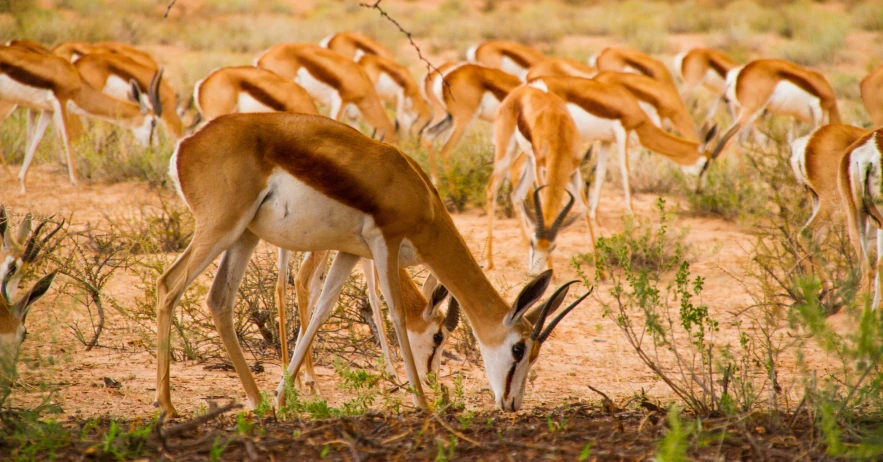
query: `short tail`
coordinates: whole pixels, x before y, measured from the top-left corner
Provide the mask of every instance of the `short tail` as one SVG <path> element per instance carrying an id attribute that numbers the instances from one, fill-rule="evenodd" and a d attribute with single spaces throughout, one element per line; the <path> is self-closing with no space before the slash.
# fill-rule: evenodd
<path id="1" fill-rule="evenodd" d="M 428 136 L 435 137 L 451 128 L 453 124 L 453 118 L 450 112 L 447 112 L 445 118 L 436 124 L 426 129 L 425 131 Z"/>

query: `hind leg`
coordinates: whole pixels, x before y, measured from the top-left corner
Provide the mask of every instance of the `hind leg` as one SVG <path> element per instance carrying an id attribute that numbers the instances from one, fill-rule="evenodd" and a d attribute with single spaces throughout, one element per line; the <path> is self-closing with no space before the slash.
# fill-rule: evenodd
<path id="1" fill-rule="evenodd" d="M 246 230 L 242 234 L 237 241 L 226 250 L 222 258 L 206 301 L 216 327 L 227 352 L 245 390 L 251 409 L 257 407 L 261 400 L 260 391 L 255 382 L 241 348 L 235 329 L 233 317 L 233 307 L 238 288 L 247 268 L 251 256 L 259 240 L 257 236 Z"/>

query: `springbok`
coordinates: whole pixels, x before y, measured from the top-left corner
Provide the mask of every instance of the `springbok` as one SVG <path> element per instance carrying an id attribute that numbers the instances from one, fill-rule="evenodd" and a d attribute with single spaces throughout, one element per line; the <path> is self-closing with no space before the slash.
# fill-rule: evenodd
<path id="1" fill-rule="evenodd" d="M 805 136 L 791 142 L 791 166 L 798 183 L 804 186 L 811 195 L 813 200 L 812 213 L 801 231 L 809 231 L 812 248 L 825 241 L 835 215 L 840 211 L 842 203 L 838 186 L 838 174 L 841 161 L 848 147 L 867 134 L 868 130 L 846 125 L 833 124 L 822 126 Z M 829 288 L 830 284 L 824 270 L 818 266 L 815 258 L 809 258 L 808 269 L 818 275 L 824 287 Z"/>
<path id="2" fill-rule="evenodd" d="M 171 416 L 175 414 L 169 387 L 169 347 L 172 310 L 185 289 L 218 256 L 224 253 L 206 302 L 252 407 L 261 401 L 260 393 L 243 355 L 232 322 L 232 309 L 235 295 L 251 254 L 260 239 L 291 251 L 339 250 L 327 276 L 316 310 L 287 370 L 294 377 L 319 326 L 328 318 L 345 281 L 360 257 L 375 260 L 381 289 L 388 302 L 415 400 L 424 409 L 426 405 L 405 326 L 399 268 L 423 262 L 459 303 L 475 332 L 498 408 L 515 411 L 521 407 L 527 375 L 541 347 L 559 321 L 581 301 L 569 305 L 546 327 L 546 317 L 562 303 L 571 283 L 559 288 L 539 310 L 528 311 L 550 284 L 551 270 L 530 282 L 511 306 L 502 299 L 479 267 L 456 228 L 442 200 L 416 162 L 392 146 L 368 138 L 348 126 L 320 116 L 281 113 L 233 114 L 215 119 L 179 143 L 170 163 L 170 175 L 196 218 L 196 230 L 189 246 L 157 281 L 157 405 Z M 217 184 L 235 186 L 236 194 L 218 194 Z M 284 389 L 284 380 L 277 389 L 277 398 Z"/>
<path id="3" fill-rule="evenodd" d="M 841 124 L 841 119 L 833 89 L 825 77 L 820 73 L 807 69 L 785 60 L 770 59 L 754 60 L 743 66 L 734 68 L 726 76 L 726 98 L 737 113 L 736 120 L 721 138 L 715 151 L 723 151 L 731 138 L 752 125 L 761 114 L 767 111 L 774 114 L 789 115 L 808 123 L 813 127 L 826 124 Z"/>
<path id="4" fill-rule="evenodd" d="M 674 80 L 667 68 L 662 62 L 640 51 L 628 49 L 611 47 L 607 47 L 597 54 L 589 59 L 589 64 L 595 67 L 600 71 L 605 70 L 623 72 L 632 72 L 646 75 L 650 77 L 675 87 Z"/>
<path id="5" fill-rule="evenodd" d="M 302 87 L 271 72 L 249 66 L 217 69 L 195 85 L 194 99 L 206 122 L 226 114 L 276 111 L 319 115 L 314 102 Z M 413 347 L 419 376 L 422 380 L 428 372 L 437 372 L 445 340 L 457 325 L 458 315 L 454 310 L 443 316 L 439 309 L 442 299 L 434 299 L 432 306 L 427 306 L 427 300 L 416 289 L 408 273 L 402 270 L 401 280 L 405 305 L 407 331 Z M 301 320 L 299 338 L 303 338 L 304 332 L 318 297 L 319 282 L 327 261 L 327 252 L 309 252 L 295 278 L 299 315 Z M 290 251 L 280 248 L 278 258 L 278 274 L 276 290 L 276 305 L 279 311 L 279 323 L 282 362 L 286 365 L 289 361 L 285 312 L 285 285 L 288 278 Z M 386 372 L 397 378 L 384 329 L 380 300 L 375 289 L 373 265 L 366 262 L 363 269 L 368 285 L 368 293 L 376 324 L 380 330 L 380 341 L 386 364 Z M 299 375 L 296 379 L 300 389 L 305 384 L 315 392 L 319 392 L 310 351 L 305 358 L 304 382 Z M 424 320 L 423 311 L 429 309 L 433 312 Z"/>
<path id="6" fill-rule="evenodd" d="M 873 128 L 883 128 L 883 64 L 874 70 L 861 81 L 860 88 L 862 101 L 871 118 Z"/>
<path id="7" fill-rule="evenodd" d="M 737 66 L 736 62 L 723 52 L 708 48 L 694 48 L 688 51 L 677 54 L 674 59 L 673 65 L 676 75 L 684 82 L 682 93 L 685 99 L 692 97 L 698 88 L 704 87 L 711 91 L 717 97 L 723 96 L 725 91 L 725 84 L 727 73 Z"/>
<path id="8" fill-rule="evenodd" d="M 429 161 L 431 178 L 437 182 L 438 177 L 436 168 L 435 153 L 432 142 L 442 138 L 444 142 L 438 153 L 446 171 L 450 154 L 472 122 L 476 118 L 490 122 L 494 120 L 499 105 L 511 90 L 523 83 L 517 78 L 501 70 L 487 67 L 479 64 L 466 63 L 453 66 L 443 73 L 443 78 L 439 78 L 431 73 L 427 77 L 433 80 L 432 92 L 435 98 L 443 107 L 447 114 L 445 118 L 424 131 L 428 144 Z"/>
<path id="9" fill-rule="evenodd" d="M 321 40 L 319 45 L 324 48 L 331 50 L 353 61 L 358 61 L 361 56 L 368 55 L 375 55 L 384 57 L 390 59 L 394 59 L 393 53 L 387 48 L 375 40 L 364 35 L 352 32 L 343 32 L 330 35 Z"/>
<path id="10" fill-rule="evenodd" d="M 396 130 L 401 126 L 407 132 L 413 135 L 421 133 L 431 121 L 433 113 L 421 94 L 421 90 L 408 69 L 389 58 L 373 54 L 364 54 L 356 60 L 364 69 L 374 84 L 379 97 L 396 108 Z"/>
<path id="11" fill-rule="evenodd" d="M 93 53 L 80 57 L 75 61 L 74 65 L 88 84 L 108 95 L 121 100 L 126 100 L 131 91 L 131 82 L 135 82 L 141 88 L 149 88 L 157 73 L 156 68 L 145 66 L 123 54 L 111 53 Z M 172 141 L 176 142 L 183 134 L 183 126 L 177 112 L 177 97 L 171 85 L 163 79 L 156 90 L 160 97 L 161 108 L 150 108 L 157 114 L 161 114 L 160 120 L 165 127 Z"/>
<path id="12" fill-rule="evenodd" d="M 587 206 L 579 166 L 584 156 L 580 151 L 580 136 L 564 101 L 557 96 L 529 86 L 521 86 L 509 93 L 500 106 L 494 125 L 494 169 L 487 187 L 488 227 L 488 238 L 486 250 L 487 269 L 493 269 L 493 227 L 496 196 L 503 180 L 508 174 L 513 185 L 511 196 L 514 210 L 523 210 L 520 214 L 523 229 L 526 236 L 528 227 L 533 228 L 528 257 L 528 273 L 535 274 L 552 265 L 550 256 L 556 245 L 555 240 L 559 231 L 573 222 L 578 216 L 568 217 L 576 197 L 581 201 L 581 214 L 585 215 L 589 228 L 591 241 L 594 247 L 594 232 L 587 213 Z M 535 213 L 525 203 L 528 191 L 535 183 L 541 185 L 533 191 Z M 519 156 L 526 156 L 518 176 L 509 173 Z M 546 193 L 541 197 L 543 188 Z"/>
<path id="13" fill-rule="evenodd" d="M 534 48 L 511 41 L 486 41 L 469 48 L 466 53 L 467 61 L 482 64 L 486 66 L 498 69 L 524 80 L 528 71 L 532 66 L 545 59 L 544 55 Z"/>
<path id="14" fill-rule="evenodd" d="M 151 55 L 133 46 L 119 42 L 101 42 L 93 44 L 81 42 L 65 42 L 52 49 L 53 53 L 66 59 L 72 62 L 86 55 L 100 53 L 110 53 L 124 56 L 154 71 L 158 71 L 160 67 Z"/>
<path id="15" fill-rule="evenodd" d="M 43 221 L 31 233 L 32 219 L 29 214 L 21 222 L 17 232 L 12 229 L 11 217 L 7 213 L 5 208 L 0 204 L 0 384 L 15 379 L 15 367 L 20 347 L 26 335 L 25 323 L 27 315 L 32 305 L 49 290 L 56 274 L 54 271 L 42 277 L 27 291 L 20 297 L 16 298 L 22 278 L 28 272 L 28 267 L 34 264 L 44 246 L 63 225 L 59 225 L 40 240 L 40 233 L 47 222 Z"/>
<path id="16" fill-rule="evenodd" d="M 380 138 L 394 145 L 397 141 L 397 134 L 384 109 L 372 82 L 363 68 L 358 64 L 333 51 L 311 44 L 286 43 L 277 45 L 259 55 L 254 62 L 256 66 L 297 82 L 317 101 L 331 106 L 330 117 L 336 120 L 353 119 L 360 113 L 367 123 L 380 133 Z"/>
<path id="17" fill-rule="evenodd" d="M 883 268 L 883 218 L 877 204 L 883 203 L 883 171 L 883 128 L 866 134 L 846 149 L 840 161 L 838 175 L 838 185 L 843 205 L 847 213 L 847 225 L 851 242 L 859 258 L 862 277 L 862 286 L 869 290 L 874 287 L 873 308 L 879 307 L 883 285 L 879 271 Z M 871 264 L 867 244 L 868 224 L 873 224 L 877 229 L 877 260 L 872 278 Z"/>
<path id="18" fill-rule="evenodd" d="M 589 193 L 589 215 L 594 223 L 596 219 L 596 212 L 601 186 L 605 178 L 608 149 L 606 145 L 616 143 L 623 185 L 627 212 L 631 215 L 632 209 L 629 178 L 628 147 L 629 138 L 633 132 L 643 147 L 667 157 L 679 165 L 688 173 L 701 175 L 718 153 L 708 152 L 708 144 L 714 137 L 717 130 L 716 125 L 702 134 L 703 142 L 699 143 L 674 136 L 654 125 L 631 92 L 621 85 L 603 83 L 595 80 L 570 77 L 544 77 L 533 81 L 528 84 L 557 95 L 565 101 L 584 142 L 602 141 L 602 147 L 597 159 L 594 182 Z"/>
<path id="19" fill-rule="evenodd" d="M 27 171 L 51 117 L 62 140 L 66 155 L 70 179 L 73 184 L 77 183 L 68 130 L 69 110 L 73 113 L 103 119 L 132 129 L 137 140 L 146 145 L 150 140 L 162 107 L 159 93 L 162 71 L 157 73 L 151 83 L 148 94 L 144 94 L 135 82 L 131 83 L 131 96 L 137 103 L 113 98 L 95 89 L 84 80 L 73 64 L 58 56 L 31 51 L 23 46 L 0 46 L 0 123 L 18 106 L 40 112 L 40 116 L 28 138 L 24 162 L 18 177 L 21 183 L 22 193 L 26 192 L 25 183 Z"/>

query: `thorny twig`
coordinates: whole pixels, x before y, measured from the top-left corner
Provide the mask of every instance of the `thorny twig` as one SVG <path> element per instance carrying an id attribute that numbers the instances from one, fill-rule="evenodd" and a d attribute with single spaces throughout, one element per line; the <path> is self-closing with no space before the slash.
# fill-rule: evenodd
<path id="1" fill-rule="evenodd" d="M 424 56 L 421 49 L 414 41 L 412 37 L 412 33 L 405 30 L 396 19 L 392 18 L 379 4 L 384 0 L 378 0 L 372 4 L 368 3 L 360 3 L 360 7 L 368 8 L 377 10 L 381 16 L 385 18 L 398 28 L 406 37 L 412 46 L 416 50 L 419 59 L 425 63 L 428 73 L 435 73 L 442 78 L 442 83 L 443 87 L 447 93 L 453 100 L 454 98 L 448 82 L 444 80 L 444 76 L 441 71 L 428 60 Z"/>
<path id="2" fill-rule="evenodd" d="M 173 6 L 176 4 L 177 0 L 172 0 L 169 4 L 165 13 L 163 17 L 164 19 L 168 18 L 168 16 Z"/>

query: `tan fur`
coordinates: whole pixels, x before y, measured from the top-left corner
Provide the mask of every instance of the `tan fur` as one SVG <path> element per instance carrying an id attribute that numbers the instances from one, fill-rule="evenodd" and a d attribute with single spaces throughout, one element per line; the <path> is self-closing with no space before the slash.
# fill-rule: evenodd
<path id="1" fill-rule="evenodd" d="M 457 64 L 449 61 L 439 66 L 435 69 L 429 70 L 424 78 L 423 83 L 422 92 L 431 107 L 432 113 L 432 118 L 431 123 L 436 123 L 447 115 L 447 111 L 442 101 L 436 95 L 433 90 L 433 86 L 436 80 L 442 78 L 446 72 Z"/>
<path id="2" fill-rule="evenodd" d="M 332 118 L 339 120 L 344 118 L 346 105 L 353 104 L 358 108 L 366 122 L 384 136 L 384 142 L 397 143 L 397 137 L 395 130 L 385 111 L 370 79 L 364 69 L 356 63 L 333 51 L 312 44 L 278 44 L 260 55 L 256 62 L 256 66 L 268 70 L 288 79 L 294 80 L 299 69 L 304 68 L 316 79 L 336 89 L 342 100 L 342 106 L 338 114 L 331 114 Z"/>
<path id="3" fill-rule="evenodd" d="M 878 129 L 883 127 L 883 64 L 874 70 L 866 77 L 862 81 L 860 87 L 862 100 L 867 111 L 871 118 L 873 127 Z"/>
<path id="4" fill-rule="evenodd" d="M 601 71 L 606 70 L 622 72 L 632 69 L 636 72 L 643 74 L 675 87 L 674 81 L 666 66 L 658 60 L 642 52 L 635 50 L 620 48 L 609 47 L 604 49 L 596 56 L 594 65 Z"/>
<path id="5" fill-rule="evenodd" d="M 541 52 L 532 47 L 515 42 L 497 40 L 499 41 L 487 41 L 480 44 L 475 48 L 475 62 L 490 67 L 499 69 L 502 68 L 504 58 L 508 58 L 516 64 L 526 70 L 546 58 Z"/>
<path id="6" fill-rule="evenodd" d="M 670 85 L 661 82 L 645 75 L 630 73 L 610 71 L 603 71 L 594 76 L 594 80 L 605 83 L 621 85 L 631 92 L 637 99 L 653 106 L 656 110 L 661 120 L 668 119 L 682 138 L 693 141 L 698 141 L 697 131 L 692 118 L 676 90 Z"/>
<path id="7" fill-rule="evenodd" d="M 98 53 L 111 53 L 125 56 L 143 66 L 151 69 L 155 71 L 159 69 L 158 65 L 151 55 L 128 44 L 117 42 L 100 42 L 92 44 L 81 42 L 65 42 L 52 49 L 53 53 L 64 58 L 69 61 L 72 61 L 79 56 Z"/>
<path id="8" fill-rule="evenodd" d="M 309 94 L 297 83 L 279 76 L 272 72 L 252 66 L 241 66 L 217 69 L 201 80 L 194 95 L 195 100 L 204 120 L 209 121 L 222 115 L 239 112 L 238 97 L 240 92 L 247 93 L 256 100 L 276 111 L 319 115 L 318 109 Z"/>
<path id="9" fill-rule="evenodd" d="M 528 72 L 526 78 L 527 81 L 546 76 L 566 76 L 586 78 L 592 78 L 598 73 L 597 69 L 582 62 L 571 58 L 554 57 L 542 60 L 532 66 Z"/>
<path id="10" fill-rule="evenodd" d="M 327 44 L 327 48 L 351 60 L 355 60 L 357 49 L 365 54 L 370 54 L 385 57 L 390 59 L 394 59 L 393 53 L 387 48 L 375 40 L 364 35 L 352 32 L 335 33 L 329 40 Z"/>
<path id="11" fill-rule="evenodd" d="M 443 79 L 442 90 L 442 103 L 451 118 L 453 123 L 450 136 L 440 149 L 438 153 L 446 172 L 450 154 L 480 110 L 483 98 L 486 93 L 501 102 L 511 90 L 521 85 L 521 81 L 516 77 L 497 69 L 475 64 L 463 64 L 446 72 Z M 433 180 L 438 178 L 436 168 L 435 151 L 430 142 L 428 148 L 429 155 L 430 171 Z M 490 122 L 493 119 L 484 119 Z"/>
<path id="12" fill-rule="evenodd" d="M 111 76 L 115 76 L 127 82 L 134 79 L 142 89 L 147 89 L 157 70 L 155 66 L 151 67 L 145 66 L 124 54 L 104 52 L 89 54 L 77 59 L 74 65 L 80 73 L 84 80 L 94 88 L 100 91 Z M 162 107 L 162 114 L 161 119 L 167 128 L 173 141 L 177 141 L 183 134 L 182 123 L 176 111 L 177 107 L 177 97 L 173 88 L 167 81 L 163 80 L 160 87 L 160 95 Z"/>

